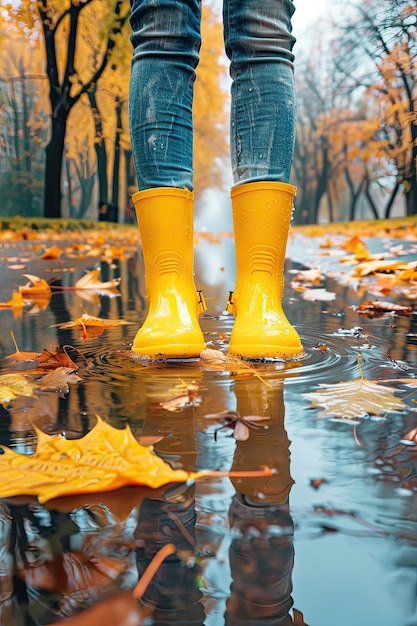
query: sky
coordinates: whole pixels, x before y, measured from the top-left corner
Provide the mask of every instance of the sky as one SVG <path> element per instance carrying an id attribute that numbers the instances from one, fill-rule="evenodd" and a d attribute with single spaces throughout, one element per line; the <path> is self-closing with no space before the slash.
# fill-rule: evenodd
<path id="1" fill-rule="evenodd" d="M 293 0 L 296 10 L 293 17 L 293 28 L 295 32 L 304 30 L 309 25 L 315 22 L 320 16 L 324 14 L 328 0 Z"/>

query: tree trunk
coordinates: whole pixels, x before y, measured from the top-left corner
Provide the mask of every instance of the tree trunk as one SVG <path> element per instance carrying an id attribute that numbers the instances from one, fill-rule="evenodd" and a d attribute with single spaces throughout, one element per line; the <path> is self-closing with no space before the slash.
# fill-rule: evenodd
<path id="1" fill-rule="evenodd" d="M 44 206 L 44 216 L 47 218 L 61 218 L 61 176 L 65 138 L 66 126 L 68 114 L 66 110 L 61 109 L 58 115 L 52 117 L 52 130 L 50 140 L 46 148 L 45 175 Z"/>
<path id="2" fill-rule="evenodd" d="M 122 127 L 121 110 L 121 104 L 118 98 L 116 98 L 116 124 L 115 147 L 113 170 L 112 191 L 113 215 L 111 220 L 118 223 L 119 203 L 119 189 L 120 167 L 120 139 Z"/>
<path id="3" fill-rule="evenodd" d="M 391 209 L 392 209 L 395 198 L 399 189 L 399 184 L 397 181 L 396 184 L 392 192 L 386 207 L 385 210 L 385 218 L 389 218 L 390 217 Z"/>
<path id="4" fill-rule="evenodd" d="M 108 204 L 108 189 L 107 166 L 107 155 L 105 143 L 103 136 L 101 116 L 97 103 L 96 96 L 96 91 L 97 87 L 94 83 L 87 93 L 92 111 L 95 130 L 95 137 L 94 146 L 96 154 L 99 189 L 99 207 Z"/>

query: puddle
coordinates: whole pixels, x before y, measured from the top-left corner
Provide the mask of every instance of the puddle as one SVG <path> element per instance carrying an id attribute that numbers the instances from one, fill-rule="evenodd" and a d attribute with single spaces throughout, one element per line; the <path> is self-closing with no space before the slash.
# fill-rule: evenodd
<path id="1" fill-rule="evenodd" d="M 124 257 L 108 263 L 96 258 L 63 255 L 57 260 L 43 261 L 24 244 L 4 244 L 0 264 L 0 301 L 9 300 L 11 289 L 26 282 L 22 272 L 54 280 L 56 286 L 70 287 L 85 271 L 100 268 L 102 281 L 120 276 L 120 296 L 56 289 L 47 308 L 26 307 L 21 315 L 10 309 L 1 310 L 1 373 L 10 372 L 10 362 L 3 359 L 14 351 L 8 331 L 13 331 L 21 350 L 42 352 L 44 348 L 69 345 L 81 379 L 66 392 L 43 392 L 31 397 L 20 397 L 0 407 L 0 443 L 28 455 L 36 449 L 35 424 L 48 434 L 64 434 L 67 439 L 79 439 L 93 428 L 98 416 L 117 429 L 129 426 L 136 438 L 155 441 L 155 451 L 173 467 L 190 471 L 217 470 L 237 473 L 158 490 L 127 488 L 98 497 L 86 496 L 40 506 L 32 497 L 0 500 L 0 542 L 1 561 L 0 626 L 48 625 L 78 614 L 67 626 L 97 623 L 116 624 L 276 625 L 293 623 L 314 626 L 410 626 L 417 623 L 416 589 L 417 577 L 417 447 L 407 436 L 416 426 L 415 386 L 405 386 L 399 379 L 413 380 L 417 373 L 416 316 L 363 316 L 354 307 L 367 296 L 333 278 L 324 278 L 323 287 L 336 295 L 332 301 L 307 301 L 288 283 L 302 261 L 293 239 L 293 261 L 288 260 L 285 310 L 302 337 L 307 356 L 295 362 L 255 363 L 251 371 L 212 370 L 198 361 L 145 364 L 129 356 L 129 347 L 146 311 L 141 255 L 131 241 L 125 242 Z M 196 249 L 196 278 L 209 306 L 200 322 L 209 348 L 225 351 L 234 319 L 223 312 L 223 302 L 234 281 L 233 241 L 223 236 L 218 241 L 202 239 Z M 404 403 L 403 410 L 351 421 L 319 416 L 322 410 L 304 397 L 323 385 L 358 380 L 362 371 L 367 380 L 391 383 Z M 78 330 L 61 330 L 56 324 L 80 317 L 83 312 L 104 319 L 123 319 L 130 324 L 107 329 L 98 337 L 86 340 Z M 144 592 L 140 616 L 130 593 L 158 551 L 169 543 L 174 545 L 177 553 L 166 556 Z M 188 383 L 198 386 L 198 396 L 175 412 L 160 405 L 185 389 Z M 267 467 L 272 470 L 269 476 L 245 477 L 239 472 Z"/>

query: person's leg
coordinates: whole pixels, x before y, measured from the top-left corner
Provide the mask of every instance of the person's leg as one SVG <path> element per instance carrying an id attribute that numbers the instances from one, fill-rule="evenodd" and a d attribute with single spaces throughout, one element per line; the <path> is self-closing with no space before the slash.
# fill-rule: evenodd
<path id="1" fill-rule="evenodd" d="M 199 61 L 201 8 L 201 0 L 131 0 L 131 18 L 133 54 L 131 72 L 129 98 L 129 120 L 132 148 L 139 190 L 160 187 L 193 188 L 192 149 L 193 132 L 192 119 L 192 107 L 195 70 Z"/>
<path id="2" fill-rule="evenodd" d="M 205 346 L 197 318 L 197 300 L 193 272 L 193 232 L 192 107 L 195 70 L 199 60 L 201 8 L 200 0 L 131 0 L 131 17 L 133 53 L 129 99 L 129 119 L 132 147 L 139 190 L 133 197 L 139 227 L 144 258 L 147 295 L 149 299 L 148 314 L 134 341 L 132 350 L 140 356 L 149 358 L 180 357 L 197 357 Z"/>
<path id="3" fill-rule="evenodd" d="M 235 236 L 237 273 L 235 293 L 231 296 L 227 307 L 236 317 L 229 348 L 230 353 L 249 358 L 287 358 L 301 354 L 303 350 L 298 334 L 285 317 L 282 307 L 284 259 L 289 227 L 291 219 L 295 189 L 289 182 L 294 149 L 296 109 L 292 48 L 295 40 L 291 33 L 291 18 L 294 11 L 294 4 L 289 0 L 224 0 L 224 23 L 226 52 L 230 59 L 230 71 L 232 79 L 231 126 L 231 149 L 232 165 L 235 187 L 231 190 Z"/>

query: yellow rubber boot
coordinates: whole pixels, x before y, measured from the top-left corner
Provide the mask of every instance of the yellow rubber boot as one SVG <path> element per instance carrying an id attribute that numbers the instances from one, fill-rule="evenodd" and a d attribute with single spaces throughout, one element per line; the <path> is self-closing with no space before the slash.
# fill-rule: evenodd
<path id="1" fill-rule="evenodd" d="M 205 309 L 202 294 L 197 293 L 194 282 L 193 265 L 193 194 L 189 190 L 163 187 L 137 192 L 132 196 L 137 215 L 145 266 L 145 281 L 149 307 L 147 317 L 135 337 L 132 348 L 133 352 L 149 359 L 198 357 L 205 346 L 203 335 L 198 322 L 198 307 L 201 311 Z"/>
<path id="2" fill-rule="evenodd" d="M 299 336 L 286 317 L 282 307 L 282 300 L 284 288 L 284 266 L 286 246 L 293 209 L 293 199 L 296 191 L 294 186 L 284 183 L 264 181 L 244 184 L 234 188 L 231 193 L 234 225 L 237 276 L 235 293 L 230 294 L 226 309 L 236 316 L 229 347 L 229 354 L 247 358 L 261 358 L 286 359 L 294 357 L 304 352 Z"/>

